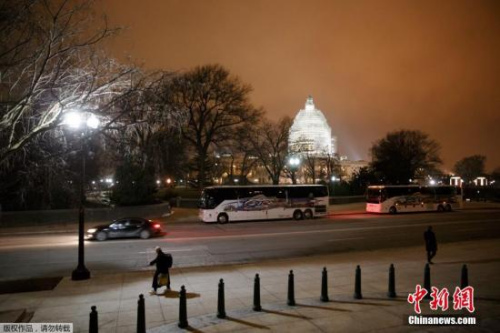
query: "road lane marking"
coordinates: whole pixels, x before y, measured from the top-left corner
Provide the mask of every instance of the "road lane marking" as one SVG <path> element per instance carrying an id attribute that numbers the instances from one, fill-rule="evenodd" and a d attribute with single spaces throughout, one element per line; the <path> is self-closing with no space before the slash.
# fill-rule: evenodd
<path id="1" fill-rule="evenodd" d="M 176 249 L 171 249 L 163 248 L 162 246 L 162 251 L 165 252 L 175 252 L 192 251 L 199 250 L 202 248 L 196 249 L 192 248 Z M 138 252 L 140 254 L 151 254 L 156 253 L 155 249 L 150 251 Z"/>
<path id="2" fill-rule="evenodd" d="M 461 228 L 463 229 L 458 229 L 455 231 L 459 232 L 463 232 L 480 231 L 489 230 L 491 229 L 481 228 Z"/>
<path id="3" fill-rule="evenodd" d="M 335 239 L 331 239 L 326 242 L 329 242 L 343 241 L 348 240 L 361 240 L 366 238 L 364 237 L 352 237 L 354 238 L 349 238 Z"/>
<path id="4" fill-rule="evenodd" d="M 74 242 L 56 243 L 50 243 L 30 244 L 10 245 L 2 245 L 1 244 L 0 249 L 4 250 L 4 249 L 8 250 L 15 249 L 24 249 L 35 248 L 48 247 L 46 248 L 69 246 L 77 246 L 79 242 L 75 241 Z M 87 244 L 84 245 L 87 246 Z"/>
<path id="5" fill-rule="evenodd" d="M 358 227 L 339 229 L 328 229 L 316 230 L 302 231 L 280 232 L 268 233 L 246 234 L 225 235 L 209 236 L 189 237 L 169 238 L 170 243 L 171 242 L 210 239 L 220 239 L 243 238 L 269 237 L 278 236 L 300 235 L 324 233 L 339 232 L 362 231 L 378 230 L 411 227 L 415 228 L 429 225 L 429 221 L 416 224 L 406 224 L 382 226 L 364 227 Z M 485 223 L 498 222 L 498 220 L 483 220 L 479 221 L 454 221 L 438 223 L 436 226 L 447 225 L 477 223 Z"/>

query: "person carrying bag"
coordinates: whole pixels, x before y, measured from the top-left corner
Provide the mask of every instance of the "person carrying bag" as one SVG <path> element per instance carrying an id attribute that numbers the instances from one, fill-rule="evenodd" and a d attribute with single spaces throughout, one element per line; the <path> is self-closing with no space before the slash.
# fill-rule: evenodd
<path id="1" fill-rule="evenodd" d="M 172 267 L 173 261 L 171 254 L 166 254 L 162 251 L 160 247 L 156 247 L 156 251 L 157 255 L 155 259 L 151 261 L 149 265 L 156 265 L 156 268 L 152 283 L 152 293 L 156 294 L 158 288 L 163 286 L 167 286 L 167 290 L 170 290 L 170 278 L 169 269 Z"/>

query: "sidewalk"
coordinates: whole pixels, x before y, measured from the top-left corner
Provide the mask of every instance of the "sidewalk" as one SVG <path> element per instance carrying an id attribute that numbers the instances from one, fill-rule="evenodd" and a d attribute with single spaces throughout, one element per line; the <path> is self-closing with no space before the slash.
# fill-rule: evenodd
<path id="1" fill-rule="evenodd" d="M 0 311 L 15 310 L 33 312 L 32 322 L 74 322 L 74 332 L 88 332 L 90 306 L 96 305 L 99 316 L 99 333 L 121 333 L 136 332 L 138 294 L 145 294 L 146 324 L 149 333 L 186 331 L 177 328 L 179 309 L 178 291 L 183 284 L 188 292 L 187 309 L 190 332 L 255 332 L 264 330 L 270 332 L 398 332 L 471 331 L 494 332 L 500 327 L 500 239 L 442 244 L 430 272 L 432 285 L 440 288 L 447 287 L 451 295 L 459 283 L 462 264 L 468 264 L 470 285 L 475 288 L 476 313 L 471 315 L 463 309 L 457 313 L 450 309 L 444 313 L 478 317 L 478 326 L 407 326 L 407 315 L 414 314 L 413 307 L 405 301 L 409 293 L 415 292 L 415 285 L 423 283 L 425 250 L 421 247 L 346 253 L 279 260 L 272 260 L 251 264 L 204 267 L 172 268 L 172 291 L 158 296 L 148 294 L 152 271 L 134 272 L 112 275 L 95 275 L 88 281 L 73 281 L 67 276 L 51 291 L 0 295 Z M 218 282 L 222 278 L 225 284 L 225 307 L 228 319 L 216 319 Z M 260 275 L 262 312 L 253 312 L 253 283 L 256 272 Z M 397 299 L 387 299 L 388 269 L 391 262 L 395 265 Z M 355 265 L 361 265 L 363 300 L 353 299 Z M 287 306 L 287 288 L 288 274 L 292 268 L 295 276 L 295 292 L 296 306 Z M 319 302 L 322 268 L 327 267 L 329 303 Z M 422 304 L 423 313 L 439 315 L 442 311 L 430 311 L 428 303 Z"/>

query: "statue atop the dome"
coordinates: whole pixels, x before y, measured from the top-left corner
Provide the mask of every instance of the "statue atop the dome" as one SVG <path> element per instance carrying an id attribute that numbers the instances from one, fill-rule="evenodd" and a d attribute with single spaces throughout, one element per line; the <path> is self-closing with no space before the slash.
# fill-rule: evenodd
<path id="1" fill-rule="evenodd" d="M 312 95 L 309 95 L 306 101 L 305 105 L 305 109 L 308 110 L 313 110 L 315 109 L 315 105 L 314 104 Z"/>

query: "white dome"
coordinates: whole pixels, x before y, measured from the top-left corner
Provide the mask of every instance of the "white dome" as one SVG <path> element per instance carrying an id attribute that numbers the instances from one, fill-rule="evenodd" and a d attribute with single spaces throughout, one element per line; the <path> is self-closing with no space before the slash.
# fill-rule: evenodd
<path id="1" fill-rule="evenodd" d="M 332 155 L 336 153 L 335 140 L 331 133 L 331 129 L 326 119 L 321 111 L 315 108 L 313 98 L 309 96 L 305 104 L 305 108 L 299 111 L 294 120 L 293 124 L 290 129 L 289 136 L 289 152 L 293 154 L 299 154 L 328 155 Z"/>

